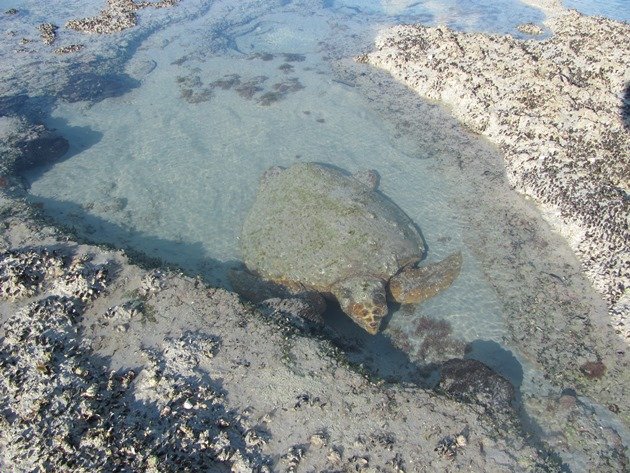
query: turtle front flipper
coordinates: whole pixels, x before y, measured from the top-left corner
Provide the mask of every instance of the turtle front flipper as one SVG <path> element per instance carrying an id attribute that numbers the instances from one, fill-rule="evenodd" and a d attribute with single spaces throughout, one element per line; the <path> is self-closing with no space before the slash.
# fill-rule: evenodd
<path id="1" fill-rule="evenodd" d="M 342 310 L 356 323 L 369 333 L 373 335 L 378 333 L 381 321 L 388 313 L 386 298 L 385 284 L 383 280 L 363 277 L 356 277 L 340 281 L 332 287 L 332 292 L 339 302 Z"/>
<path id="2" fill-rule="evenodd" d="M 389 291 L 393 299 L 397 302 L 405 304 L 412 304 L 421 302 L 436 295 L 450 286 L 460 273 L 462 264 L 462 257 L 461 252 L 456 252 L 440 262 L 431 264 L 420 268 L 410 267 L 404 269 L 399 273 L 391 278 L 389 284 Z"/>

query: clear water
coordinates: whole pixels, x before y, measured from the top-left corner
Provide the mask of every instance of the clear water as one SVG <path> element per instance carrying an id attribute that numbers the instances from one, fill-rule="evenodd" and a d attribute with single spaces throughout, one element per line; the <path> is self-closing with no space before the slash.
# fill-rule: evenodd
<path id="1" fill-rule="evenodd" d="M 563 0 L 563 5 L 569 8 L 577 10 L 584 14 L 602 16 L 628 22 L 630 19 L 630 3 L 626 0 Z"/>
<path id="2" fill-rule="evenodd" d="M 239 260 L 238 238 L 243 220 L 255 196 L 259 175 L 272 165 L 288 165 L 300 161 L 316 161 L 333 164 L 351 172 L 367 168 L 377 169 L 381 176 L 381 189 L 418 223 L 431 250 L 428 260 L 438 260 L 462 248 L 468 265 L 449 297 L 433 299 L 422 309 L 436 317 L 467 320 L 467 324 L 455 324 L 468 341 L 483 336 L 498 340 L 505 333 L 500 320 L 500 305 L 462 241 L 462 223 L 450 202 L 454 189 L 433 170 L 435 155 L 445 152 L 407 144 L 397 137 L 358 90 L 334 78 L 322 42 L 345 38 L 350 34 L 332 23 L 343 19 L 352 30 L 360 31 L 365 17 L 350 6 L 334 4 L 328 9 L 304 14 L 291 6 L 284 12 L 272 10 L 222 33 L 230 38 L 231 47 L 218 54 L 206 54 L 217 48 L 215 38 L 207 36 L 207 24 L 216 20 L 202 17 L 194 22 L 172 26 L 147 40 L 127 66 L 128 71 L 153 61 L 157 67 L 125 95 L 96 102 L 59 103 L 47 122 L 70 140 L 72 158 L 30 175 L 31 192 L 49 213 L 91 240 L 133 249 L 203 275 L 213 284 L 228 285 L 224 273 Z M 261 89 L 250 97 L 236 85 L 226 90 L 209 84 L 237 75 L 242 85 L 254 80 Z M 303 88 L 289 92 L 270 105 L 261 104 L 264 94 L 275 91 L 274 84 L 296 84 Z M 193 98 L 212 92 L 208 100 L 190 104 L 181 94 L 192 89 Z M 425 129 L 426 135 L 415 139 L 431 143 L 437 123 Z M 382 15 L 387 8 L 368 8 L 368 14 Z M 465 305 L 451 294 L 469 294 Z M 351 15 L 337 18 L 342 9 L 350 7 Z M 461 131 L 454 131 L 449 138 L 461 140 Z M 462 13 L 460 26 L 468 25 L 468 17 Z M 470 17 L 478 18 L 488 6 L 484 8 Z M 280 69 L 283 65 L 292 67 L 290 73 Z M 255 54 L 272 53 L 273 59 Z M 285 53 L 301 54 L 294 59 Z M 512 26 L 521 22 L 512 17 Z M 193 58 L 180 64 L 180 58 Z"/>
<path id="3" fill-rule="evenodd" d="M 487 233 L 502 246 L 501 236 L 491 234 L 502 216 L 491 217 L 473 232 L 469 226 L 478 192 L 464 177 L 445 173 L 442 165 L 455 155 L 472 156 L 476 153 L 501 159 L 499 152 L 479 137 L 470 135 L 433 104 L 420 103 L 410 126 L 400 115 L 408 112 L 378 99 L 379 92 L 356 76 L 361 71 L 348 64 L 344 73 L 337 60 L 368 49 L 375 32 L 385 25 L 402 22 L 445 24 L 461 30 L 519 34 L 515 26 L 525 22 L 542 23 L 542 12 L 513 0 L 455 1 L 330 1 L 320 2 L 185 2 L 174 9 L 141 12 L 141 25 L 128 41 L 110 37 L 83 38 L 96 56 L 112 57 L 112 50 L 123 50 L 120 68 L 109 72 L 116 93 L 77 100 L 71 86 L 64 99 L 55 101 L 44 121 L 70 141 L 70 151 L 62 162 L 29 172 L 30 194 L 61 226 L 72 227 L 84 238 L 132 250 L 203 276 L 211 283 L 227 287 L 226 269 L 239 264 L 239 230 L 254 197 L 260 174 L 271 166 L 306 161 L 328 162 L 351 172 L 368 168 L 378 169 L 382 190 L 418 224 L 429 247 L 427 261 L 435 261 L 461 249 L 465 263 L 460 277 L 449 290 L 416 309 L 402 308 L 390 319 L 386 338 L 396 330 L 412 335 L 417 316 L 450 322 L 455 337 L 472 343 L 476 354 L 522 387 L 522 392 L 536 395 L 556 390 L 524 355 L 513 350 L 502 299 L 489 279 L 471 236 Z M 32 25 L 51 18 L 60 24 L 76 14 L 78 4 L 86 15 L 101 9 L 101 2 L 65 2 L 59 7 L 34 1 L 4 3 L 30 12 Z M 40 78 L 18 69 L 29 60 L 17 56 L 12 74 L 19 70 L 24 83 L 37 84 Z M 12 28 L 28 29 L 12 18 Z M 497 195 L 496 202 L 518 197 Z"/>

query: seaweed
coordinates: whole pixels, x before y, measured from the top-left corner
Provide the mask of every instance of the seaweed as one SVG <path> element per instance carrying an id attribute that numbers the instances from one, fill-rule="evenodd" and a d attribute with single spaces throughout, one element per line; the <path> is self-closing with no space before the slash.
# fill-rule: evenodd
<path id="1" fill-rule="evenodd" d="M 232 88 L 241 84 L 240 75 L 236 74 L 230 74 L 226 75 L 210 84 L 211 87 L 218 87 L 224 90 L 228 90 Z"/>
<path id="2" fill-rule="evenodd" d="M 436 320 L 428 319 L 429 320 L 434 322 L 424 332 L 424 338 L 416 354 L 425 359 L 431 354 L 456 352 L 463 353 L 466 344 L 462 341 L 453 337 L 451 333 L 452 329 L 451 325 L 447 322 L 443 320 Z M 422 324 L 426 326 L 426 324 L 423 320 Z M 427 319 L 424 316 L 420 319 Z M 418 331 L 416 328 L 416 333 L 418 336 Z"/>
<path id="3" fill-rule="evenodd" d="M 258 53 L 260 52 L 252 54 L 248 57 L 249 60 L 258 59 L 265 61 L 269 61 L 273 60 L 275 56 L 273 54 L 269 53 Z"/>
<path id="4" fill-rule="evenodd" d="M 197 88 L 203 85 L 201 80 L 198 75 L 190 75 L 188 76 L 179 76 L 176 78 L 176 82 L 189 88 Z"/>
<path id="5" fill-rule="evenodd" d="M 287 80 L 273 85 L 273 89 L 283 94 L 291 92 L 296 92 L 305 88 L 300 82 L 298 78 L 291 78 Z"/>
<path id="6" fill-rule="evenodd" d="M 268 106 L 274 103 L 279 101 L 284 98 L 284 94 L 277 92 L 268 92 L 264 94 L 256 101 L 261 105 L 264 106 Z"/>
<path id="7" fill-rule="evenodd" d="M 256 93 L 261 92 L 263 88 L 250 81 L 246 83 L 244 83 L 235 89 L 238 94 L 243 98 L 248 99 L 252 99 Z"/>
<path id="8" fill-rule="evenodd" d="M 209 101 L 212 98 L 213 94 L 211 89 L 205 88 L 198 92 L 193 91 L 192 89 L 185 88 L 181 90 L 180 96 L 187 102 L 193 104 Z"/>
<path id="9" fill-rule="evenodd" d="M 305 61 L 305 56 L 301 54 L 291 53 L 284 53 L 283 55 L 286 62 L 301 62 Z"/>
<path id="10" fill-rule="evenodd" d="M 290 64 L 288 63 L 284 63 L 278 67 L 278 69 L 285 73 L 290 73 L 294 71 L 294 67 Z"/>

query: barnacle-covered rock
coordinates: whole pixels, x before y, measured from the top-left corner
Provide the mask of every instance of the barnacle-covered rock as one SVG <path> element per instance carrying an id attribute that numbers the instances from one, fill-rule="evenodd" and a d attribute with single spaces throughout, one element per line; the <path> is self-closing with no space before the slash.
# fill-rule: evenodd
<path id="1" fill-rule="evenodd" d="M 54 278 L 63 274 L 63 259 L 57 254 L 43 249 L 41 250 L 11 251 L 0 254 L 0 298 L 12 301 L 22 298 L 32 296 L 38 292 L 48 276 Z"/>
<path id="2" fill-rule="evenodd" d="M 375 51 L 357 59 L 387 70 L 397 79 L 424 97 L 445 102 L 454 115 L 476 132 L 483 134 L 500 147 L 505 157 L 507 178 L 514 187 L 539 203 L 551 223 L 567 240 L 580 259 L 595 288 L 608 300 L 614 320 L 620 319 L 613 308 L 628 290 L 630 284 L 628 243 L 630 236 L 627 217 L 630 211 L 628 161 L 630 145 L 628 102 L 628 68 L 630 24 L 561 8 L 560 2 L 544 2 L 552 13 L 546 24 L 554 35 L 541 41 L 521 40 L 508 36 L 461 32 L 441 26 L 403 25 L 386 29 L 376 38 Z M 519 30 L 537 34 L 540 28 L 530 24 Z M 622 336 L 628 337 L 630 326 L 621 325 Z"/>
<path id="3" fill-rule="evenodd" d="M 141 296 L 146 297 L 150 295 L 158 292 L 165 287 L 166 283 L 166 276 L 163 271 L 158 270 L 154 270 L 149 272 L 142 278 L 141 283 L 139 290 Z"/>
<path id="4" fill-rule="evenodd" d="M 126 468 L 135 471 L 200 471 L 269 472 L 269 461 L 259 452 L 265 442 L 224 405 L 223 395 L 207 377 L 200 378 L 197 366 L 214 355 L 219 346 L 218 338 L 198 333 L 187 333 L 176 339 L 167 339 L 161 349 L 144 350 L 149 361 L 139 374 L 132 370 L 106 372 L 104 361 L 95 356 L 78 323 L 83 305 L 78 300 L 51 295 L 19 311 L 5 323 L 5 336 L 0 342 L 0 459 L 16 471 L 32 471 L 41 469 L 41 464 L 54 471 L 73 471 L 88 469 L 95 471 L 118 471 Z M 22 437 L 28 431 L 28 442 L 10 441 Z"/>
<path id="5" fill-rule="evenodd" d="M 0 411 L 8 409 L 12 416 L 22 420 L 37 420 L 63 409 L 71 395 L 63 389 L 53 395 L 55 391 L 60 389 L 59 384 L 51 381 L 74 372 L 77 367 L 72 353 L 85 347 L 77 336 L 76 320 L 79 315 L 79 310 L 71 299 L 52 296 L 31 304 L 16 313 L 5 325 L 5 338 L 0 347 L 0 397 Z M 73 389 L 86 387 L 82 381 L 72 387 Z"/>
<path id="6" fill-rule="evenodd" d="M 65 27 L 86 33 L 97 34 L 109 34 L 121 31 L 133 27 L 137 24 L 137 20 L 136 11 L 147 7 L 160 8 L 170 7 L 176 4 L 180 0 L 162 0 L 154 2 L 149 1 L 141 2 L 135 2 L 132 0 L 108 0 L 108 4 L 106 9 L 102 10 L 98 16 L 71 20 L 66 23 Z"/>
<path id="7" fill-rule="evenodd" d="M 56 280 L 54 284 L 54 290 L 58 293 L 76 298 L 84 302 L 89 302 L 96 298 L 106 287 L 108 280 L 108 270 L 107 265 L 97 265 L 93 264 L 89 261 L 89 257 L 83 256 L 73 259 L 63 277 Z"/>
<path id="8" fill-rule="evenodd" d="M 127 331 L 132 320 L 142 317 L 146 309 L 143 300 L 135 299 L 126 302 L 122 304 L 110 307 L 103 315 L 103 319 L 108 323 L 112 323 L 117 331 L 123 332 Z"/>

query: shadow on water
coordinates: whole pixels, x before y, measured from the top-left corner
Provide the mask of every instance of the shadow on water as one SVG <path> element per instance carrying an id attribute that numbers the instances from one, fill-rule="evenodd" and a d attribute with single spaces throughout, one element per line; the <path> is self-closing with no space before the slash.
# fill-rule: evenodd
<path id="1" fill-rule="evenodd" d="M 0 97 L 0 116 L 8 116 L 19 115 L 24 113 L 23 111 L 26 105 L 29 100 L 29 96 L 25 94 L 19 94 L 15 95 L 5 96 Z"/>
<path id="2" fill-rule="evenodd" d="M 392 383 L 410 383 L 427 388 L 433 387 L 437 381 L 436 376 L 437 366 L 433 364 L 421 365 L 411 360 L 409 354 L 394 345 L 390 337 L 381 331 L 375 335 L 370 335 L 351 320 L 340 308 L 338 304 L 330 303 L 324 315 L 326 325 L 325 332 L 328 338 L 345 353 L 349 362 L 356 365 L 360 365 L 364 371 L 371 375 Z"/>
<path id="3" fill-rule="evenodd" d="M 45 95 L 33 96 L 21 93 L 20 94 L 0 96 L 0 116 L 14 117 L 18 117 L 34 123 L 41 123 L 50 117 L 56 105 L 57 98 L 52 95 Z"/>
<path id="4" fill-rule="evenodd" d="M 27 178 L 28 182 L 34 182 L 40 178 L 57 163 L 62 162 L 76 155 L 81 153 L 99 142 L 104 134 L 87 126 L 70 126 L 65 119 L 58 117 L 46 119 L 48 125 L 51 132 L 59 134 L 68 140 L 69 144 L 67 152 L 55 159 L 40 163 L 38 166 L 23 170 L 23 176 Z"/>
<path id="5" fill-rule="evenodd" d="M 67 69 L 65 75 L 59 79 L 63 81 L 55 96 L 51 92 L 47 95 L 32 96 L 27 94 L 19 94 L 0 97 L 0 116 L 22 116 L 32 121 L 42 121 L 50 117 L 52 112 L 59 100 L 71 103 L 83 101 L 94 104 L 109 98 L 120 97 L 140 86 L 141 82 L 122 72 L 98 72 L 98 66 L 91 63 L 75 64 Z"/>
<path id="6" fill-rule="evenodd" d="M 471 342 L 467 345 L 466 350 L 465 358 L 480 361 L 485 364 L 508 380 L 519 391 L 523 381 L 523 369 L 521 364 L 513 354 L 495 341 L 478 339 Z"/>
<path id="7" fill-rule="evenodd" d="M 434 388 L 439 380 L 440 362 L 426 361 L 417 356 L 410 357 L 410 353 L 398 347 L 392 340 L 386 328 L 377 335 L 370 335 L 353 322 L 340 308 L 338 304 L 330 303 L 324 315 L 327 336 L 346 353 L 350 362 L 362 366 L 365 371 L 388 382 L 416 384 L 426 388 Z M 509 381 L 517 393 L 517 404 L 520 404 L 520 390 L 524 377 L 522 365 L 512 353 L 495 341 L 477 339 L 465 345 L 465 358 L 480 361 Z M 386 327 L 390 318 L 402 315 L 394 308 L 383 322 L 383 326 Z"/>
<path id="8" fill-rule="evenodd" d="M 66 160 L 98 143 L 101 139 L 103 134 L 86 126 L 70 126 L 64 118 L 50 116 L 57 100 L 53 97 L 47 96 L 33 97 L 23 94 L 0 97 L 0 117 L 14 117 L 20 119 L 20 123 L 15 130 L 8 130 L 9 136 L 14 135 L 9 141 L 15 152 L 5 157 L 0 157 L 0 162 L 5 161 L 1 158 L 9 158 L 3 164 L 8 165 L 12 173 L 22 179 L 22 184 L 28 190 L 29 183 L 38 179 L 55 164 Z"/>
<path id="9" fill-rule="evenodd" d="M 208 285 L 230 289 L 227 274 L 228 270 L 240 267 L 240 261 L 222 261 L 205 256 L 206 252 L 201 242 L 192 243 L 166 239 L 146 234 L 129 227 L 111 222 L 93 214 L 83 206 L 73 202 L 30 196 L 30 200 L 34 206 L 39 208 L 52 224 L 68 232 L 79 241 L 91 244 L 98 244 L 117 249 L 123 249 L 133 262 L 147 268 L 168 268 L 180 271 L 191 276 L 200 276 Z M 113 199 L 110 205 L 118 211 L 124 210 L 126 201 Z M 35 170 L 35 173 L 43 171 Z"/>

